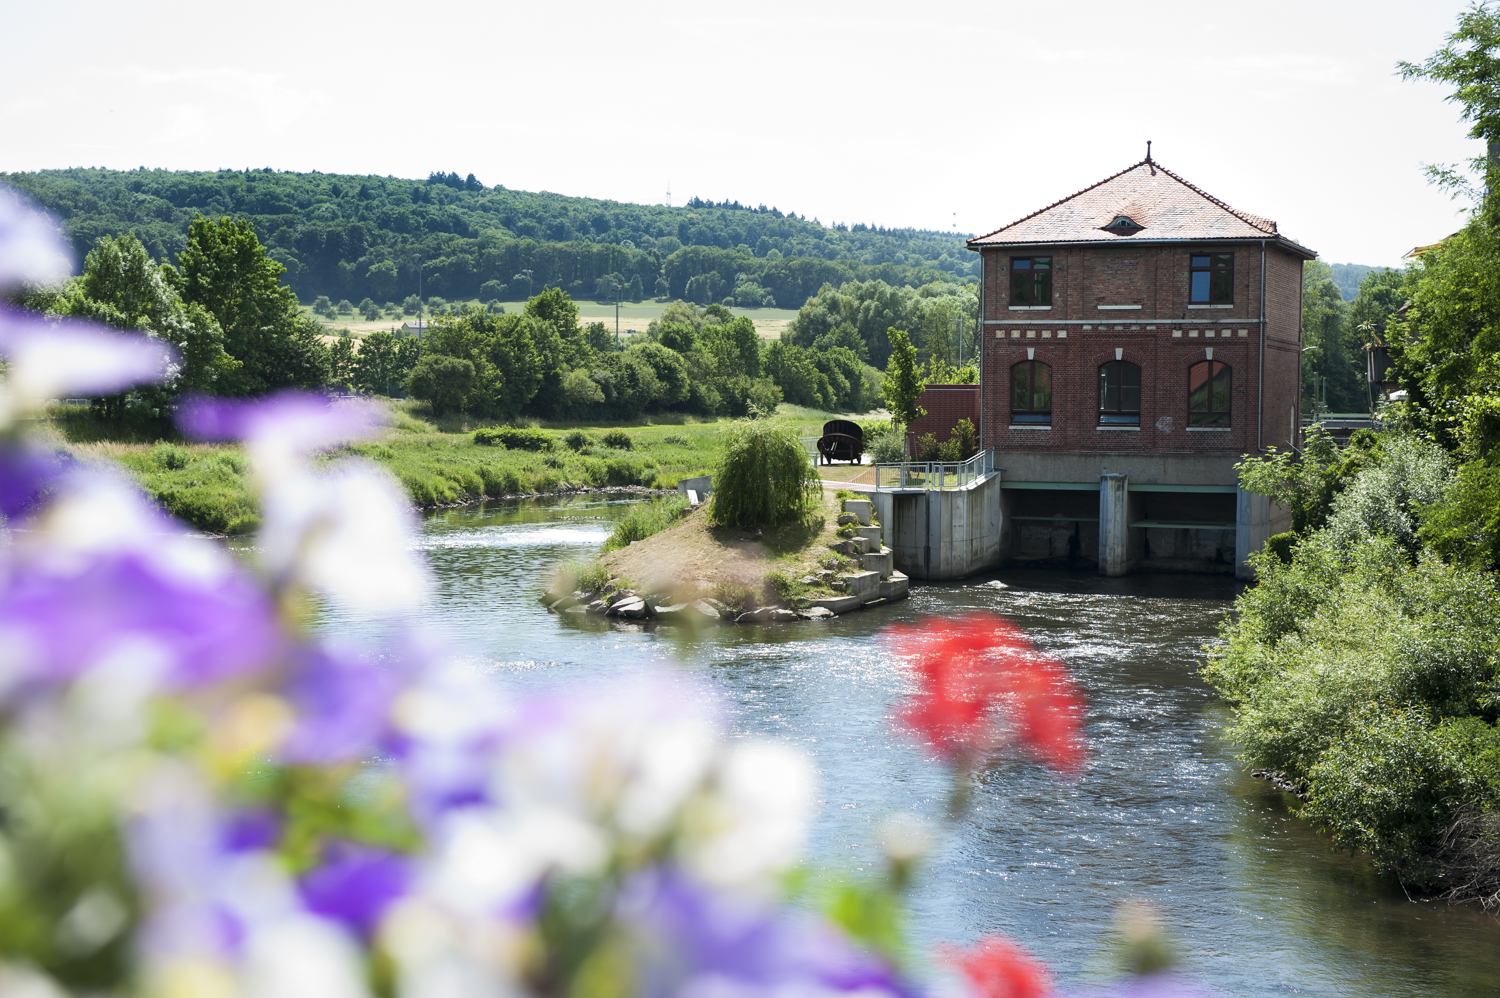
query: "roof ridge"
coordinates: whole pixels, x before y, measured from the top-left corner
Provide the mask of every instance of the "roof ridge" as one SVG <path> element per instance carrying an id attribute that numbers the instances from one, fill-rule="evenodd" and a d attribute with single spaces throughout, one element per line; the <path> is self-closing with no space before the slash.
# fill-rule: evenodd
<path id="1" fill-rule="evenodd" d="M 1276 224 L 1273 220 L 1242 211 L 1231 206 L 1203 190 L 1161 164 L 1152 161 L 1152 165 L 1160 169 L 1169 176 L 1205 199 L 1234 215 L 1253 227 L 1272 234 L 1278 234 Z M 1265 228 L 1267 224 L 1271 225 L 1269 229 Z"/>
<path id="2" fill-rule="evenodd" d="M 1046 212 L 1093 189 L 1129 172 L 1151 160 L 1142 160 L 1120 171 L 1041 208 L 983 235 L 974 237 L 969 243 L 987 238 Z"/>
<path id="3" fill-rule="evenodd" d="M 1255 228 L 1267 233 L 1279 235 L 1274 221 L 1236 209 L 1193 184 L 1149 156 L 1144 159 L 1101 180 L 983 235 L 973 237 L 965 242 L 972 243 L 988 238 L 1040 215 L 1057 207 L 1144 165 L 1148 165 L 1161 171 L 1196 194 Z"/>

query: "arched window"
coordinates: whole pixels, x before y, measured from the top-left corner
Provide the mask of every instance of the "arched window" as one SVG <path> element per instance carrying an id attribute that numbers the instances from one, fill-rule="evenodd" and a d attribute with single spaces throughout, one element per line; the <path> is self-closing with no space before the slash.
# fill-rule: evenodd
<path id="1" fill-rule="evenodd" d="M 1051 375 L 1050 366 L 1040 361 L 1028 360 L 1017 363 L 1011 368 L 1012 396 L 1011 424 L 1051 425 Z"/>
<path id="2" fill-rule="evenodd" d="M 1229 427 L 1231 418 L 1231 392 L 1232 376 L 1230 367 L 1222 362 L 1205 360 L 1192 365 L 1189 370 L 1189 426 L 1218 427 Z"/>
<path id="3" fill-rule="evenodd" d="M 1099 425 L 1140 425 L 1140 368 L 1132 362 L 1117 360 L 1099 366 Z"/>

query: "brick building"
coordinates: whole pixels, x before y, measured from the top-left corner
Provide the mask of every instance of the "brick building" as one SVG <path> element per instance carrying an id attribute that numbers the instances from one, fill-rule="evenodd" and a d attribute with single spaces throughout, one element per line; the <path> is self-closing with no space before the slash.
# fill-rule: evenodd
<path id="1" fill-rule="evenodd" d="M 1140 568 L 1233 571 L 1280 526 L 1279 517 L 1261 498 L 1237 492 L 1234 465 L 1244 455 L 1297 445 L 1299 428 L 1302 263 L 1316 254 L 1279 233 L 1275 222 L 1228 206 L 1148 158 L 1138 164 L 968 244 L 981 257 L 982 291 L 981 440 L 1004 470 L 1002 555 L 1009 562 L 1097 561 L 1107 575 Z"/>

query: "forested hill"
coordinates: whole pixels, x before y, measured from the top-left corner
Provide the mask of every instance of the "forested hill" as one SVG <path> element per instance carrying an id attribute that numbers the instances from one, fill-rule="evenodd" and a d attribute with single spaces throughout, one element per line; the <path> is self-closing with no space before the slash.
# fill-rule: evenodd
<path id="1" fill-rule="evenodd" d="M 102 235 L 133 232 L 156 258 L 173 258 L 185 245 L 189 223 L 196 213 L 247 217 L 274 259 L 286 266 L 286 281 L 305 303 L 318 295 L 354 300 L 397 301 L 417 292 L 416 253 L 422 257 L 423 292 L 451 298 L 518 299 L 551 284 L 577 297 L 612 297 L 611 284 L 624 284 L 627 298 L 670 296 L 704 304 L 732 298 L 735 304 L 799 307 L 824 284 L 878 278 L 896 286 L 976 280 L 977 263 L 958 233 L 828 226 L 771 208 L 693 200 L 683 207 L 647 206 L 485 186 L 473 176 L 435 173 L 426 180 L 264 170 L 198 172 L 156 170 L 120 171 L 81 168 L 0 175 L 63 218 L 80 260 Z"/>

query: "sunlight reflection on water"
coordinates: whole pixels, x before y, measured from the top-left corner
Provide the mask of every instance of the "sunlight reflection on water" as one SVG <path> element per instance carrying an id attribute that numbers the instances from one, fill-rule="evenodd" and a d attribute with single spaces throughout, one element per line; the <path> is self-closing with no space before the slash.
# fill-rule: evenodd
<path id="1" fill-rule="evenodd" d="M 1245 773 L 1220 734 L 1229 714 L 1195 673 L 1238 587 L 1222 578 L 1155 576 L 1102 579 L 1091 575 L 1003 571 L 953 584 L 914 586 L 911 600 L 817 624 L 728 629 L 692 641 L 642 627 L 571 626 L 536 602 L 544 581 L 559 562 L 589 556 L 630 501 L 598 495 L 440 511 L 425 519 L 423 541 L 439 587 L 417 624 L 452 642 L 482 670 L 517 690 L 573 688 L 632 665 L 675 662 L 714 684 L 736 733 L 776 736 L 808 753 L 821 780 L 808 864 L 813 876 L 867 866 L 875 857 L 874 830 L 882 818 L 903 810 L 942 834 L 945 782 L 940 768 L 890 732 L 893 706 L 909 688 L 907 676 L 878 635 L 892 623 L 983 609 L 1004 613 L 1069 665 L 1086 694 L 1089 763 L 1079 779 L 1060 782 L 1032 764 L 1002 759 L 981 775 L 971 810 L 953 825 L 909 900 L 918 945 L 998 931 L 1013 935 L 1055 966 L 1064 984 L 1097 978 L 1116 904 L 1148 898 L 1165 913 L 1189 970 L 1230 994 L 1461 996 L 1494 995 L 1500 975 L 1500 921 L 1474 910 L 1408 902 L 1398 884 L 1329 849 L 1325 840 L 1288 813 L 1288 798 Z M 323 626 L 376 637 L 390 622 L 328 611 Z"/>

